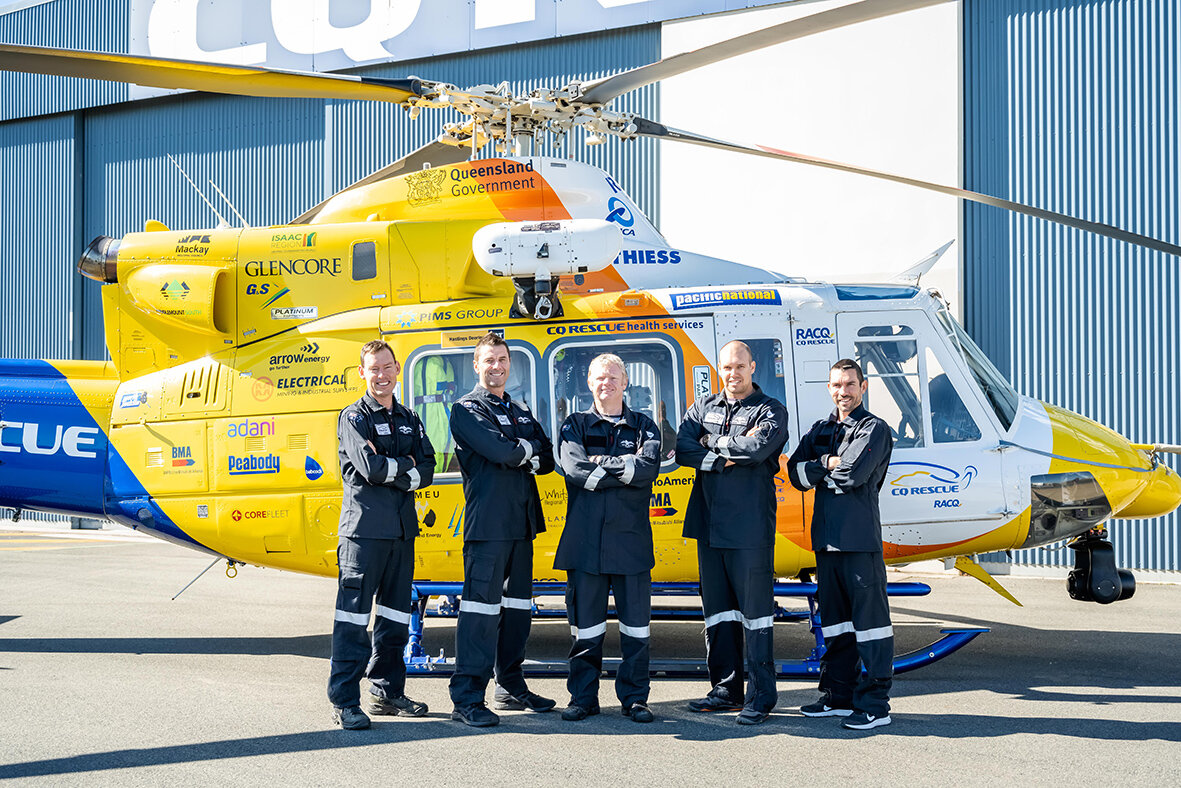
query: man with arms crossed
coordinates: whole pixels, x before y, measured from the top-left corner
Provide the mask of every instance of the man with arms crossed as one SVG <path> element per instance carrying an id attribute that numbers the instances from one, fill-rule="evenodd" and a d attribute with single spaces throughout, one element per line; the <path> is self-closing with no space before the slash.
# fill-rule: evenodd
<path id="1" fill-rule="evenodd" d="M 378 715 L 423 716 L 428 706 L 404 696 L 406 674 L 403 651 L 408 641 L 415 538 L 419 532 L 413 492 L 432 483 L 435 453 L 416 414 L 393 398 L 401 368 L 389 344 L 377 339 L 362 346 L 359 373 L 366 383 L 366 395 L 342 411 L 338 420 L 339 459 L 344 490 L 338 544 L 339 583 L 333 631 L 331 669 L 328 694 L 334 708 L 332 719 L 346 729 L 370 728 L 370 720 L 360 707 L 360 680 L 363 673 L 370 681 L 370 712 Z M 367 631 L 372 608 L 376 612 L 372 644 Z"/>
<path id="2" fill-rule="evenodd" d="M 718 367 L 724 391 L 695 401 L 677 431 L 676 463 L 697 470 L 686 513 L 683 536 L 696 539 L 706 633 L 707 665 L 712 689 L 704 699 L 689 702 L 693 712 L 741 711 L 736 722 L 751 725 L 763 723 L 778 701 L 772 649 L 774 610 L 773 579 L 773 552 L 776 506 L 775 475 L 779 469 L 779 455 L 788 437 L 787 413 L 783 404 L 763 393 L 753 381 L 755 366 L 748 345 L 736 340 L 722 347 Z M 749 688 L 743 693 L 743 632 L 745 628 L 745 664 L 749 675 Z"/>
<path id="3" fill-rule="evenodd" d="M 512 400 L 505 392 L 511 365 L 509 348 L 503 337 L 490 331 L 476 345 L 473 364 L 478 380 L 476 387 L 457 401 L 451 412 L 450 426 L 462 474 L 465 505 L 463 525 L 464 582 L 456 631 L 456 667 L 449 686 L 454 707 L 452 718 L 473 727 L 497 726 L 500 718 L 484 705 L 488 679 L 495 674 L 497 686 L 495 698 L 497 709 L 548 712 L 557 704 L 528 690 L 522 668 L 532 614 L 533 538 L 546 529 L 535 475 L 554 471 L 553 445 L 525 403 Z"/>
<path id="4" fill-rule="evenodd" d="M 844 358 L 832 366 L 828 387 L 836 407 L 829 417 L 814 424 L 789 459 L 790 482 L 799 490 L 816 489 L 815 505 L 811 527 L 812 546 L 816 556 L 819 613 L 827 648 L 822 658 L 819 685 L 822 696 L 817 702 L 800 707 L 806 717 L 842 716 L 845 728 L 864 730 L 890 724 L 888 694 L 892 683 L 893 637 L 886 590 L 879 498 L 894 444 L 888 424 L 861 406 L 868 384 L 858 363 Z"/>
<path id="5" fill-rule="evenodd" d="M 587 381 L 595 402 L 589 410 L 569 415 L 559 431 L 558 453 L 568 492 L 567 518 L 555 558 L 555 568 L 568 572 L 566 602 L 573 638 L 568 681 L 570 704 L 562 713 L 563 720 L 578 721 L 600 713 L 598 698 L 609 593 L 614 594 L 619 625 L 622 659 L 615 683 L 623 714 L 636 722 L 651 722 L 655 718 L 647 705 L 650 687 L 649 666 L 651 570 L 655 563 L 649 509 L 653 482 L 659 474 L 661 438 L 659 429 L 647 415 L 629 409 L 623 401 L 629 377 L 620 357 L 603 353 L 590 362 Z"/>

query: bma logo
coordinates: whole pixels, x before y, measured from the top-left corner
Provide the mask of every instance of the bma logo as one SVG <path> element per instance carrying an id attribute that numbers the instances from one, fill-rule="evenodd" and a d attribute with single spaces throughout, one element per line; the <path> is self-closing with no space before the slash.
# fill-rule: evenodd
<path id="1" fill-rule="evenodd" d="M 446 179 L 446 171 L 440 168 L 424 170 L 408 175 L 404 178 L 408 190 L 407 199 L 408 204 L 413 207 L 420 207 L 440 202 Z"/>
<path id="2" fill-rule="evenodd" d="M 0 452 L 13 453 L 23 453 L 50 456 L 62 453 L 69 457 L 82 458 L 97 458 L 97 451 L 88 451 L 83 447 L 94 446 L 100 430 L 96 428 L 78 426 L 64 427 L 64 425 L 42 425 L 30 422 L 0 422 Z M 47 428 L 46 432 L 53 430 L 52 446 L 43 445 L 40 436 L 42 426 Z M 19 442 L 13 442 L 13 433 L 21 431 Z"/>
<path id="3" fill-rule="evenodd" d="M 611 197 L 608 202 L 608 206 L 609 212 L 605 219 L 610 222 L 616 223 L 620 226 L 622 234 L 628 236 L 635 236 L 635 230 L 631 229 L 635 222 L 635 218 L 631 211 L 623 201 L 617 197 Z"/>
<path id="4" fill-rule="evenodd" d="M 891 482 L 891 496 L 932 496 L 955 495 L 967 489 L 978 472 L 974 466 L 968 465 L 961 471 L 940 465 L 918 462 L 899 462 L 890 464 L 890 469 L 903 472 Z M 959 506 L 959 501 L 954 499 L 954 503 L 944 501 L 944 505 Z M 940 501 L 935 501 L 936 508 L 942 508 Z"/>
<path id="5" fill-rule="evenodd" d="M 835 344 L 835 339 L 832 335 L 831 329 L 827 327 L 812 327 L 808 328 L 800 328 L 796 329 L 795 345 L 831 345 Z"/>
<path id="6" fill-rule="evenodd" d="M 172 446 L 172 467 L 186 467 L 194 465 L 195 461 L 192 456 L 191 447 L 187 446 Z"/>
<path id="7" fill-rule="evenodd" d="M 189 296 L 190 290 L 189 286 L 183 281 L 174 280 L 163 285 L 160 291 L 163 298 L 167 300 L 185 300 Z"/>

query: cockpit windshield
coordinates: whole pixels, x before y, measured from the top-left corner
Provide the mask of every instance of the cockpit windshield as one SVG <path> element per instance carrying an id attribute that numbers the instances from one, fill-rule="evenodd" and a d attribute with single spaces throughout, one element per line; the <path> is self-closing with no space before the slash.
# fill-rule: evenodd
<path id="1" fill-rule="evenodd" d="M 939 322 L 952 341 L 952 346 L 960 353 L 977 384 L 985 396 L 1006 431 L 1011 427 L 1016 415 L 1019 399 L 1017 392 L 960 325 L 949 314 L 944 306 L 937 311 Z"/>

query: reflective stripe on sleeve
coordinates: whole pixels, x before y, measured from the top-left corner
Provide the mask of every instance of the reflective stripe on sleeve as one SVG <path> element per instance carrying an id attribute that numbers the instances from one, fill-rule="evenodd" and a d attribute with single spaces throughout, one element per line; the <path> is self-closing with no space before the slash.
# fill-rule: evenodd
<path id="1" fill-rule="evenodd" d="M 650 626 L 636 627 L 631 627 L 619 621 L 620 634 L 639 639 L 645 639 L 650 637 Z"/>
<path id="2" fill-rule="evenodd" d="M 730 457 L 730 453 L 729 446 L 732 440 L 730 436 L 724 436 L 719 438 L 716 444 L 716 451 L 722 456 L 728 458 Z"/>
<path id="3" fill-rule="evenodd" d="M 722 460 L 721 455 L 712 452 L 708 452 L 702 462 L 701 470 L 709 472 L 713 470 L 719 460 Z"/>
<path id="4" fill-rule="evenodd" d="M 799 462 L 795 467 L 797 478 L 801 485 L 806 488 L 810 488 L 813 486 L 808 480 L 806 472 L 806 462 Z"/>
<path id="5" fill-rule="evenodd" d="M 533 607 L 532 599 L 513 598 L 509 597 L 503 597 L 501 604 L 502 608 L 511 609 L 524 610 L 531 611 Z"/>
<path id="6" fill-rule="evenodd" d="M 336 609 L 335 612 L 335 620 L 362 626 L 367 627 L 369 623 L 370 613 L 353 613 Z"/>
<path id="7" fill-rule="evenodd" d="M 584 485 L 585 489 L 592 491 L 596 489 L 598 484 L 606 475 L 606 471 L 600 466 L 598 466 L 590 473 Z"/>
<path id="8" fill-rule="evenodd" d="M 411 616 L 409 612 L 398 611 L 398 610 L 381 605 L 375 605 L 374 611 L 377 615 L 394 622 L 409 625 Z"/>
<path id="9" fill-rule="evenodd" d="M 623 457 L 625 466 L 620 476 L 620 481 L 625 485 L 630 484 L 635 474 L 635 455 L 626 455 Z"/>
<path id="10" fill-rule="evenodd" d="M 385 483 L 389 484 L 394 482 L 398 475 L 398 463 L 396 458 L 387 458 L 387 474 L 385 478 Z"/>
<path id="11" fill-rule="evenodd" d="M 893 637 L 893 632 L 892 625 L 861 631 L 856 631 L 856 640 L 859 642 L 865 642 Z"/>
<path id="12" fill-rule="evenodd" d="M 571 632 L 572 636 L 579 640 L 592 639 L 605 635 L 606 629 L 606 621 L 590 627 L 582 628 L 571 626 Z"/>
<path id="13" fill-rule="evenodd" d="M 525 451 L 525 456 L 521 463 L 521 464 L 525 464 L 533 457 L 534 453 L 533 447 L 529 441 L 523 438 L 518 439 L 519 444 Z"/>
<path id="14" fill-rule="evenodd" d="M 501 609 L 501 603 L 491 604 L 465 600 L 461 599 L 459 608 L 460 612 L 464 612 L 475 613 L 485 615 L 492 615 L 499 616 Z"/>
<path id="15" fill-rule="evenodd" d="M 413 467 L 406 472 L 410 480 L 409 491 L 417 490 L 421 482 L 421 476 L 416 467 Z"/>
<path id="16" fill-rule="evenodd" d="M 738 610 L 728 610 L 705 617 L 705 627 L 708 628 L 727 621 L 740 622 L 744 619 Z"/>
<path id="17" fill-rule="evenodd" d="M 854 627 L 851 621 L 845 621 L 829 626 L 823 626 L 821 630 L 823 636 L 827 638 L 835 637 L 843 634 L 852 633 L 855 631 Z"/>

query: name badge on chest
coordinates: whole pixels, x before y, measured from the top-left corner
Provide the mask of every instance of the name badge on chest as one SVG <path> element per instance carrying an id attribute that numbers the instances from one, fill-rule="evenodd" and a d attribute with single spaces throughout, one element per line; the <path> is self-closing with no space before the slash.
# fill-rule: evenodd
<path id="1" fill-rule="evenodd" d="M 724 417 L 722 413 L 716 412 L 707 412 L 704 417 L 703 422 L 707 424 L 715 424 L 720 425 L 724 423 Z"/>
<path id="2" fill-rule="evenodd" d="M 389 436 L 391 433 L 390 425 L 387 423 L 378 423 L 374 426 L 378 435 Z"/>
<path id="3" fill-rule="evenodd" d="M 511 422 L 510 418 L 506 415 L 502 414 L 497 414 L 497 418 L 500 424 L 506 426 L 510 426 Z"/>

